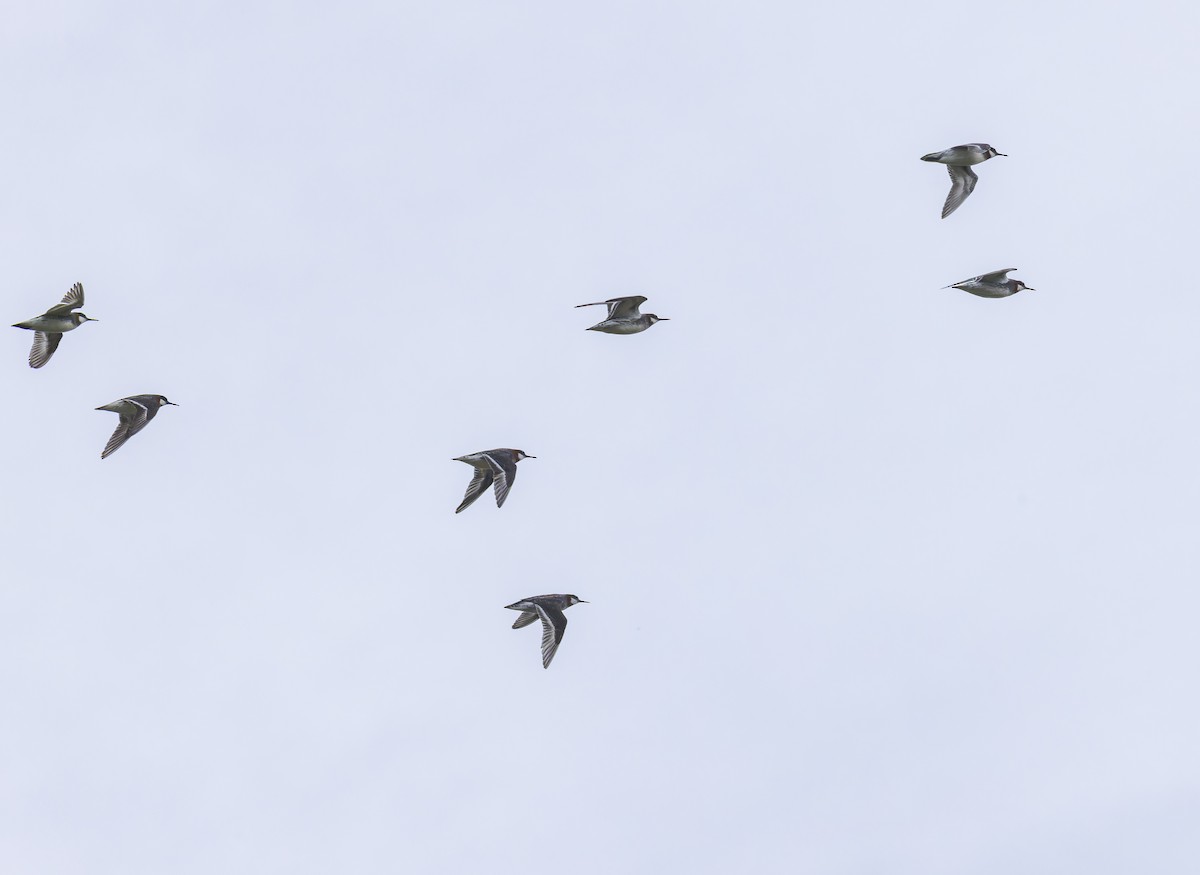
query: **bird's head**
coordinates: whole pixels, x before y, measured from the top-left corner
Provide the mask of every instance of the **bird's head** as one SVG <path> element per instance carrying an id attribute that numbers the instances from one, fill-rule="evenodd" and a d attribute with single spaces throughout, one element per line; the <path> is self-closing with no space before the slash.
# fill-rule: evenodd
<path id="1" fill-rule="evenodd" d="M 87 316 L 81 312 L 71 313 L 71 316 L 76 326 L 80 325 L 86 321 L 99 321 L 99 320 Z"/>
<path id="2" fill-rule="evenodd" d="M 579 598 L 576 595 L 570 594 L 566 596 L 568 601 L 568 606 L 572 606 L 579 603 L 587 603 L 586 601 Z"/>
<path id="3" fill-rule="evenodd" d="M 165 396 L 157 396 L 159 408 L 160 407 L 168 405 L 175 406 L 180 406 L 172 402 L 170 402 Z"/>
<path id="4" fill-rule="evenodd" d="M 1023 290 L 1037 290 L 1029 287 L 1021 281 L 1015 280 L 1016 286 L 1015 292 L 1019 292 Z"/>
<path id="5" fill-rule="evenodd" d="M 646 314 L 648 321 L 652 325 L 660 321 L 670 321 L 669 317 L 660 317 L 655 314 Z"/>
<path id="6" fill-rule="evenodd" d="M 522 450 L 514 449 L 513 452 L 515 461 L 519 462 L 527 458 L 538 458 L 535 456 L 529 455 Z"/>

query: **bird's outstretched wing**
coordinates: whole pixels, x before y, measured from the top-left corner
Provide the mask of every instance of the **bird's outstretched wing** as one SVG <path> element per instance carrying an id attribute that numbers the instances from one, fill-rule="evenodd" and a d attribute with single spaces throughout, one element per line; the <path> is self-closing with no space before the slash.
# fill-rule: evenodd
<path id="1" fill-rule="evenodd" d="M 956 210 L 974 190 L 978 177 L 969 166 L 961 165 L 947 165 L 947 169 L 952 182 L 951 188 L 944 205 L 941 217 L 945 218 Z"/>
<path id="2" fill-rule="evenodd" d="M 116 451 L 131 437 L 144 428 L 153 415 L 149 407 L 142 402 L 127 398 L 96 409 L 117 412 L 120 418 L 119 423 L 102 452 L 101 459 L 106 458 Z"/>
<path id="3" fill-rule="evenodd" d="M 473 468 L 474 473 L 467 489 L 463 500 L 456 509 L 456 514 L 461 512 L 471 505 L 492 483 L 493 477 L 492 471 L 487 468 Z"/>
<path id="4" fill-rule="evenodd" d="M 995 271 L 972 277 L 947 286 L 942 288 L 960 288 L 973 285 L 982 284 L 994 284 L 1006 282 L 1006 274 L 1018 268 L 1011 268 L 1002 270 Z"/>
<path id="5" fill-rule="evenodd" d="M 488 453 L 483 456 L 491 464 L 496 502 L 498 508 L 503 506 L 516 475 L 516 463 L 506 454 L 498 454 Z"/>
<path id="6" fill-rule="evenodd" d="M 608 307 L 608 320 L 634 318 L 640 315 L 639 310 L 640 305 L 646 302 L 648 298 L 640 296 L 630 296 L 611 299 L 601 302 L 595 302 L 576 306 L 580 307 L 604 305 Z"/>
<path id="7" fill-rule="evenodd" d="M 554 656 L 561 641 L 567 625 L 567 620 L 563 612 L 553 608 L 549 608 L 539 604 L 534 604 L 543 625 L 543 633 L 541 648 L 544 669 L 548 667 Z"/>
<path id="8" fill-rule="evenodd" d="M 640 315 L 639 306 L 647 301 L 647 297 L 638 295 L 612 299 L 606 302 L 609 306 L 608 319 L 624 319 L 635 318 Z"/>
<path id="9" fill-rule="evenodd" d="M 62 337 L 62 333 L 48 333 L 39 331 L 35 333 L 34 339 L 29 356 L 29 366 L 36 369 L 44 366 L 50 359 L 58 347 Z"/>
<path id="10" fill-rule="evenodd" d="M 49 316 L 61 316 L 69 314 L 73 310 L 82 307 L 84 303 L 84 293 L 82 283 L 75 283 L 64 297 L 60 303 L 50 308 L 44 315 Z"/>
<path id="11" fill-rule="evenodd" d="M 512 626 L 513 629 L 520 629 L 532 623 L 539 618 L 537 611 L 523 611 L 520 615 L 514 622 Z"/>
<path id="12" fill-rule="evenodd" d="M 122 446 L 130 437 L 131 433 L 125 421 L 122 420 L 113 433 L 102 452 L 101 458 L 105 459 Z"/>

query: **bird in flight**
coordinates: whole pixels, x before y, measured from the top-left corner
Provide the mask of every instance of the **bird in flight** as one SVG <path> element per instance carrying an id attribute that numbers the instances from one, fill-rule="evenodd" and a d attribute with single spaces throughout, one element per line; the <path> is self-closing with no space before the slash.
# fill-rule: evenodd
<path id="1" fill-rule="evenodd" d="M 954 147 L 922 156 L 921 160 L 945 164 L 952 182 L 951 189 L 944 204 L 941 216 L 945 218 L 955 211 L 973 191 L 978 179 L 971 166 L 981 163 L 995 156 L 1007 157 L 1004 153 L 1000 153 L 988 144 L 972 143 Z"/>
<path id="2" fill-rule="evenodd" d="M 652 314 L 640 314 L 639 307 L 648 300 L 645 296 L 638 295 L 611 299 L 601 302 L 596 302 L 580 305 L 575 308 L 604 305 L 608 307 L 608 315 L 604 320 L 586 330 L 625 335 L 643 332 L 659 321 L 670 321 L 669 319 Z"/>
<path id="3" fill-rule="evenodd" d="M 543 667 L 547 668 L 553 659 L 567 626 L 567 620 L 563 612 L 566 608 L 585 601 L 572 594 L 548 594 L 526 598 L 505 607 L 522 612 L 513 624 L 512 629 L 522 628 L 540 619 L 543 626 L 543 633 L 541 647 Z"/>
<path id="4" fill-rule="evenodd" d="M 469 484 L 463 500 L 454 513 L 459 513 L 467 508 L 490 486 L 494 486 L 497 507 L 502 507 L 515 479 L 517 462 L 527 458 L 537 458 L 517 449 L 501 448 L 464 455 L 453 459 L 472 465 L 475 474 Z"/>
<path id="5" fill-rule="evenodd" d="M 41 368 L 49 361 L 58 347 L 64 333 L 73 330 L 86 321 L 100 321 L 87 316 L 81 312 L 72 312 L 84 306 L 84 291 L 81 283 L 75 283 L 61 301 L 43 314 L 12 325 L 16 327 L 34 331 L 35 335 L 28 361 L 31 368 Z"/>
<path id="6" fill-rule="evenodd" d="M 164 396 L 155 394 L 143 394 L 123 398 L 94 409 L 119 413 L 119 423 L 101 454 L 102 459 L 106 458 L 122 446 L 128 439 L 141 430 L 153 419 L 161 407 L 166 405 L 179 406 Z"/>
<path id="7" fill-rule="evenodd" d="M 1026 289 L 1037 290 L 1027 286 L 1021 281 L 1007 278 L 1007 274 L 1018 268 L 1009 268 L 986 273 L 942 288 L 956 288 L 984 298 L 1000 298 L 1010 296 Z"/>

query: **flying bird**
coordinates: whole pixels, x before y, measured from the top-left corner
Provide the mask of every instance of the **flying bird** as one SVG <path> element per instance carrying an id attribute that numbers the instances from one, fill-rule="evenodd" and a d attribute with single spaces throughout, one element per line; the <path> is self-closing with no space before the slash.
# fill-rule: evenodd
<path id="1" fill-rule="evenodd" d="M 145 427 L 155 416 L 161 407 L 166 405 L 179 406 L 164 396 L 155 394 L 143 394 L 123 398 L 94 409 L 119 413 L 119 423 L 101 454 L 102 459 L 107 458 L 124 444 L 127 440 Z"/>
<path id="2" fill-rule="evenodd" d="M 12 325 L 16 327 L 35 331 L 35 338 L 28 358 L 30 368 L 41 368 L 49 361 L 58 347 L 64 333 L 73 330 L 86 321 L 100 321 L 87 316 L 81 312 L 73 312 L 84 305 L 84 291 L 81 283 L 75 283 L 64 297 L 60 303 L 52 307 L 43 314 Z"/>
<path id="3" fill-rule="evenodd" d="M 505 607 L 508 609 L 522 611 L 521 615 L 514 621 L 512 629 L 522 628 L 540 619 L 543 626 L 543 633 L 541 647 L 543 667 L 547 668 L 552 660 L 562 639 L 568 621 L 563 612 L 566 608 L 585 601 L 572 594 L 548 594 L 526 598 Z"/>
<path id="4" fill-rule="evenodd" d="M 527 458 L 537 458 L 516 449 L 500 448 L 466 455 L 452 459 L 471 465 L 475 470 L 462 502 L 454 513 L 459 513 L 468 507 L 493 483 L 497 507 L 502 507 L 515 478 L 517 462 Z"/>
<path id="5" fill-rule="evenodd" d="M 640 314 L 639 306 L 647 301 L 647 297 L 638 295 L 611 299 L 601 302 L 596 302 L 580 305 L 575 308 L 604 305 L 608 307 L 608 315 L 604 320 L 586 330 L 625 335 L 639 333 L 646 330 L 657 322 L 671 320 L 652 314 Z"/>
<path id="6" fill-rule="evenodd" d="M 956 288 L 984 298 L 1001 298 L 1009 296 L 1026 289 L 1037 290 L 1027 286 L 1021 281 L 1007 278 L 1007 274 L 1018 268 L 1010 268 L 987 273 L 942 288 Z"/>
<path id="7" fill-rule="evenodd" d="M 950 176 L 952 184 L 941 214 L 943 219 L 955 211 L 973 191 L 978 179 L 971 166 L 981 163 L 997 155 L 1007 157 L 1004 153 L 1000 153 L 988 144 L 972 143 L 954 147 L 922 156 L 921 160 L 945 164 Z"/>

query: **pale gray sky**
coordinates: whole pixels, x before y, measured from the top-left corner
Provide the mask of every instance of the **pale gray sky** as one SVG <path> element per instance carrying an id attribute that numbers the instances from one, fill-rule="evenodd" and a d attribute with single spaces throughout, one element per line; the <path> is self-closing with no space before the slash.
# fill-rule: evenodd
<path id="1" fill-rule="evenodd" d="M 1194 5 L 998 3 L 976 9 L 912 4 L 656 3 L 189 4 L 9 3 L 0 35 L 3 184 L 0 191 L 0 280 L 8 323 L 39 313 L 82 280 L 95 322 L 69 335 L 44 371 L 26 368 L 29 333 L 7 328 L 0 382 L 9 410 L 0 618 L 0 869 L 33 875 L 272 873 L 742 872 L 919 875 L 1191 875 L 1200 852 L 1200 706 L 1197 702 L 1197 297 L 1189 290 L 1198 182 L 1183 157 L 1197 137 Z M 502 511 L 488 498 L 454 516 L 471 471 L 451 457 L 500 445 L 531 452 Z M 541 669 L 536 628 L 513 631 L 505 603 L 546 591 L 582 596 L 551 670 Z M 984 165 L 973 197 L 943 222 L 948 176 L 919 155 L 977 140 L 1011 155 Z M 637 292 L 668 321 L 635 338 L 586 333 L 598 314 L 572 305 Z M 97 458 L 117 419 L 93 407 L 143 391 L 178 401 L 108 461 Z M 986 301 L 941 286 L 1008 265 L 1038 291 Z"/>

